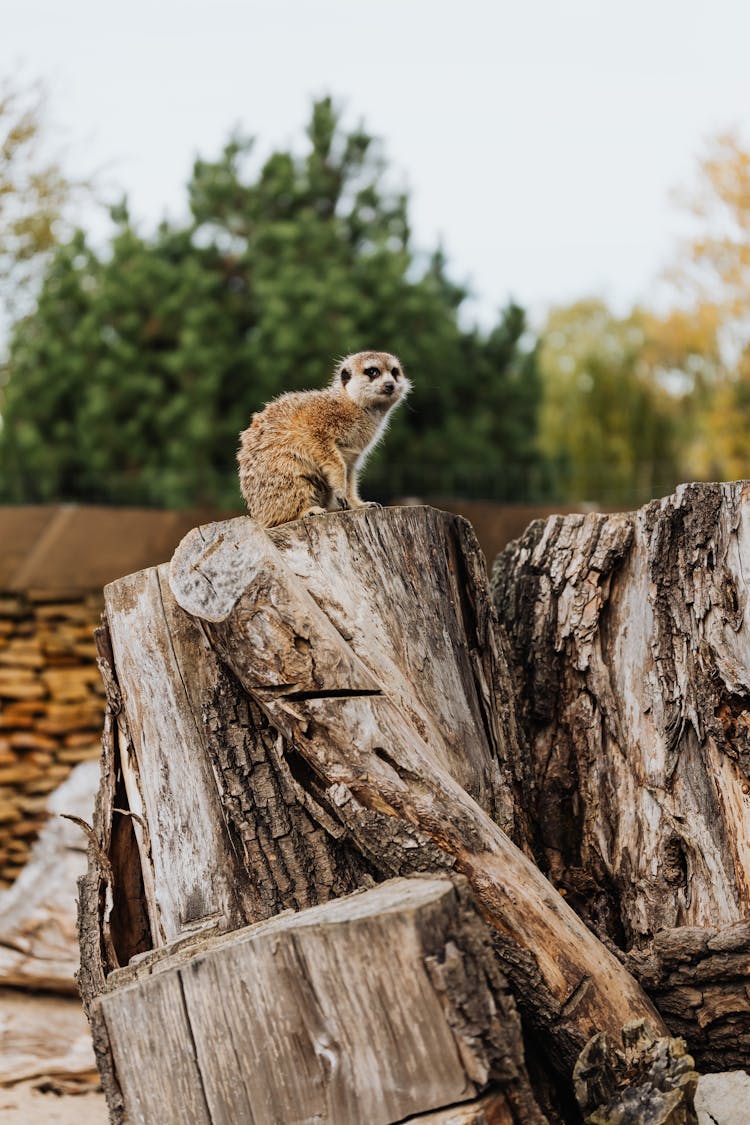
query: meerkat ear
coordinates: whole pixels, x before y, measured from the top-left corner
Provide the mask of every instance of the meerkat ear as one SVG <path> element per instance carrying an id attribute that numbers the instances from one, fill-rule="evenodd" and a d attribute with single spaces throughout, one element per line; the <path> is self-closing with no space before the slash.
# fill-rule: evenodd
<path id="1" fill-rule="evenodd" d="M 340 374 L 341 383 L 345 386 L 351 379 L 351 371 L 345 367 L 341 369 Z"/>

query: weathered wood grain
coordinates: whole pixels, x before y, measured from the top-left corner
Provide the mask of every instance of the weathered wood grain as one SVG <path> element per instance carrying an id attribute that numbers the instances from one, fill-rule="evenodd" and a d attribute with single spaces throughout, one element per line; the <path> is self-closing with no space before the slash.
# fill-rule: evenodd
<path id="1" fill-rule="evenodd" d="M 140 572 L 105 588 L 105 599 L 118 681 L 135 759 L 126 765 L 130 806 L 147 824 L 150 838 L 159 840 L 159 847 L 150 847 L 137 826 L 147 893 L 152 936 L 161 944 L 197 927 L 240 925 L 244 920 L 231 867 L 232 850 L 204 746 L 203 734 L 196 721 L 176 656 L 174 634 L 179 627 L 173 604 L 163 598 L 157 569 Z"/>
<path id="2" fill-rule="evenodd" d="M 388 509 L 372 519 L 300 521 L 273 529 L 269 537 L 288 567 L 397 706 L 431 746 L 444 768 L 512 837 L 520 839 L 516 806 L 511 798 L 517 781 L 513 695 L 494 622 L 484 561 L 470 525 L 461 518 L 429 508 Z M 507 701 L 505 707 L 495 707 L 498 697 Z"/>
<path id="3" fill-rule="evenodd" d="M 531 1125 L 545 1121 L 532 1097 L 523 1063 L 520 1022 L 488 940 L 487 931 L 461 884 L 443 878 L 391 881 L 372 890 L 206 942 L 206 951 L 175 960 L 150 961 L 131 984 L 112 988 L 97 1001 L 107 1025 L 129 1122 L 153 1125 L 167 1122 L 272 1125 L 282 1122 L 323 1120 L 335 1125 L 386 1123 L 471 1100 L 493 1081 L 502 1095 L 503 1121 Z"/>
<path id="4" fill-rule="evenodd" d="M 136 839 L 151 940 L 157 946 L 199 925 L 230 927 L 265 918 L 291 906 L 299 909 L 372 883 L 376 870 L 340 837 L 343 831 L 335 811 L 302 758 L 281 749 L 277 730 L 212 651 L 195 621 L 177 605 L 167 585 L 164 568 L 155 568 L 111 584 L 105 592 L 114 644 L 110 675 L 119 696 L 109 710 L 115 748 L 115 769 L 125 788 L 110 796 L 105 854 Z M 333 565 L 346 565 L 345 542 L 318 535 L 305 525 L 279 529 L 280 539 L 315 597 L 334 603 L 340 628 L 351 612 L 352 643 L 376 668 L 387 670 L 389 684 L 414 710 L 413 721 L 423 729 L 431 728 L 441 758 L 512 834 L 520 834 L 514 819 L 512 760 L 513 708 L 502 709 L 499 720 L 489 702 L 501 689 L 502 669 L 488 617 L 485 580 L 478 548 L 461 520 L 428 510 L 421 520 L 406 510 L 407 525 L 380 533 L 375 525 L 356 525 L 364 533 L 353 546 L 359 566 L 349 573 L 347 597 Z M 421 624 L 412 644 L 399 639 L 401 604 L 410 611 L 418 604 Z M 390 559 L 393 532 L 401 535 L 402 578 Z M 377 588 L 367 582 L 372 572 L 387 580 L 378 603 Z M 122 884 L 115 895 L 118 911 L 127 897 Z M 115 878 L 126 879 L 127 856 Z M 369 684 L 366 666 L 360 660 L 358 670 Z"/>
<path id="5" fill-rule="evenodd" d="M 497 559 L 493 572 L 494 600 L 511 641 L 510 656 L 519 682 L 530 780 L 526 801 L 538 863 L 581 914 L 608 940 L 629 954 L 628 963 L 654 996 L 666 1018 L 706 1065 L 746 1065 L 750 1062 L 749 941 L 734 950 L 730 966 L 710 954 L 711 941 L 750 917 L 750 484 L 682 485 L 674 495 L 629 514 L 554 517 L 535 524 Z M 673 957 L 665 955 L 663 934 L 672 936 Z"/>
<path id="6" fill-rule="evenodd" d="M 374 882 L 366 866 L 334 837 L 341 834 L 324 810 L 299 788 L 277 747 L 279 735 L 215 655 L 196 622 L 177 605 L 167 584 L 165 567 L 136 574 L 107 588 L 108 616 L 116 641 L 112 657 L 120 699 L 112 721 L 116 727 L 117 769 L 123 775 L 124 789 L 118 800 L 130 815 L 129 829 L 138 841 L 144 893 L 151 922 L 152 943 L 158 946 L 200 927 L 228 929 L 268 917 L 290 907 L 301 909 Z M 109 851 L 116 846 L 118 815 L 113 813 L 114 796 L 110 801 Z M 128 878 L 126 858 L 119 870 L 119 878 Z"/>
<path id="7" fill-rule="evenodd" d="M 409 1117 L 403 1125 L 512 1125 L 516 1119 L 511 1105 L 502 1090 L 492 1090 L 476 1100 L 425 1114 Z"/>
<path id="8" fill-rule="evenodd" d="M 341 630 L 354 605 L 342 611 L 337 625 L 291 571 L 269 537 L 248 518 L 209 526 L 188 535 L 174 556 L 170 572 L 170 587 L 181 606 L 201 621 L 212 645 L 313 772 L 332 809 L 373 865 L 386 874 L 451 865 L 467 876 L 486 917 L 494 926 L 510 977 L 549 1037 L 561 1066 L 570 1068 L 590 1036 L 603 1029 L 617 1037 L 627 1021 L 644 1017 L 658 1035 L 666 1030 L 654 1008 L 620 963 L 604 948 L 533 865 L 451 774 L 453 768 L 467 785 L 466 767 L 456 767 L 461 745 L 448 724 L 422 723 L 417 705 L 404 706 L 402 694 L 378 676 L 377 644 L 372 669 L 353 648 L 353 629 Z M 404 651 L 421 624 L 421 606 L 400 599 L 388 602 L 394 558 L 415 533 L 419 512 L 411 509 L 381 513 L 357 512 L 325 519 L 347 529 L 335 549 L 340 556 L 345 548 L 360 598 L 363 581 L 375 587 L 371 605 L 380 597 L 404 632 L 397 651 Z M 357 548 L 369 536 L 386 544 L 378 568 L 359 574 Z M 469 582 L 473 596 L 481 603 L 483 593 Z M 432 523 L 432 540 L 441 530 L 439 519 Z M 449 556 L 455 545 L 442 544 Z M 482 605 L 476 619 L 490 611 Z"/>

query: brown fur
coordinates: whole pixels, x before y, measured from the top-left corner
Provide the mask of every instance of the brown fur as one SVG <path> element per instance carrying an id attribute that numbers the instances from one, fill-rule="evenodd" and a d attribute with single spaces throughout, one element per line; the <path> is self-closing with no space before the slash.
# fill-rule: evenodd
<path id="1" fill-rule="evenodd" d="M 345 358 L 338 364 L 331 385 L 323 390 L 286 393 L 253 416 L 250 426 L 241 434 L 238 456 L 241 489 L 250 513 L 262 526 L 271 527 L 309 515 L 365 506 L 357 493 L 357 476 L 366 456 L 385 431 L 390 411 L 411 389 L 397 358 L 389 353 L 363 352 Z"/>

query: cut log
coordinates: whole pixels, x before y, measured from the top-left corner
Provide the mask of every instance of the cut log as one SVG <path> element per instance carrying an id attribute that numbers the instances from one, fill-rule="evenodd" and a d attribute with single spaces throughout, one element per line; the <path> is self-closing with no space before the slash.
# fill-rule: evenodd
<path id="1" fill-rule="evenodd" d="M 524 1066 L 520 1022 L 482 922 L 462 884 L 445 879 L 392 880 L 375 889 L 201 943 L 186 952 L 168 950 L 111 975 L 107 992 L 96 1001 L 107 1027 L 129 1121 L 227 1125 L 246 1120 L 258 1125 L 317 1120 L 346 1125 L 361 1120 L 376 1125 L 469 1101 L 494 1082 L 493 1101 L 506 1115 L 491 1119 L 527 1125 L 545 1122 L 533 1098 Z M 468 1107 L 464 1121 L 481 1121 L 485 1107 Z"/>
<path id="2" fill-rule="evenodd" d="M 674 1031 L 685 1035 L 698 1060 L 709 1067 L 750 1064 L 750 932 L 741 924 L 750 919 L 750 596 L 750 485 L 741 483 L 682 486 L 674 495 L 631 514 L 556 517 L 534 524 L 496 560 L 493 573 L 494 599 L 511 643 L 513 670 L 520 683 L 530 782 L 526 800 L 535 853 L 541 867 L 603 938 L 629 954 L 627 964 L 638 974 Z"/>
<path id="3" fill-rule="evenodd" d="M 230 929 L 270 917 L 283 910 L 305 908 L 373 882 L 366 866 L 339 846 L 336 839 L 313 819 L 278 749 L 279 736 L 209 648 L 198 625 L 177 605 L 167 586 L 167 567 L 138 573 L 106 588 L 105 599 L 113 649 L 103 657 L 118 717 L 113 727 L 113 771 L 123 771 L 124 789 L 111 795 L 112 804 L 134 814 L 125 829 L 137 839 L 152 942 L 156 947 L 202 929 Z M 126 876 L 129 860 L 116 865 L 115 877 Z M 125 961 L 134 952 L 125 941 L 120 958 Z"/>

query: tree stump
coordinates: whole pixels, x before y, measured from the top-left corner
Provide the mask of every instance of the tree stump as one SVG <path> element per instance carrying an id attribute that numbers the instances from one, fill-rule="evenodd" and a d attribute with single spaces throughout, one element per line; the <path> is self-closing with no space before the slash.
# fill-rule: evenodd
<path id="1" fill-rule="evenodd" d="M 121 1071 L 139 1068 L 113 1043 L 112 997 L 132 965 L 161 972 L 178 956 L 194 957 L 203 944 L 288 910 L 307 909 L 394 876 L 441 872 L 463 874 L 492 933 L 493 944 L 541 1052 L 569 1080 L 581 1050 L 600 1032 L 619 1044 L 625 1026 L 639 1020 L 649 1043 L 666 1035 L 666 1026 L 633 977 L 575 914 L 530 858 L 525 792 L 528 763 L 502 631 L 498 632 L 478 545 L 466 521 L 426 508 L 347 512 L 264 531 L 247 517 L 197 529 L 182 542 L 170 565 L 114 582 L 105 591 L 107 622 L 97 641 L 108 697 L 101 786 L 86 881 L 80 887 L 81 985 L 90 1016 L 103 1079 L 115 1120 L 128 1102 Z M 690 1085 L 686 1082 L 679 1102 L 687 1115 L 658 1121 L 690 1121 Z M 553 1081 L 541 1065 L 534 1083 Z M 549 1119 L 561 1121 L 548 1097 Z"/>
<path id="2" fill-rule="evenodd" d="M 521 687 L 519 717 L 527 737 L 518 744 L 529 752 L 526 806 L 534 853 L 542 869 L 598 934 L 627 955 L 626 964 L 650 993 L 673 1032 L 684 1036 L 700 1064 L 717 1070 L 750 1064 L 750 597 L 750 485 L 740 483 L 681 486 L 674 495 L 629 514 L 554 517 L 535 523 L 497 559 L 493 571 L 494 600 L 510 641 L 511 668 Z"/>

